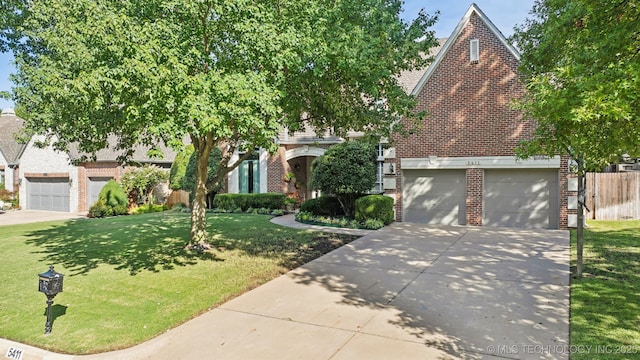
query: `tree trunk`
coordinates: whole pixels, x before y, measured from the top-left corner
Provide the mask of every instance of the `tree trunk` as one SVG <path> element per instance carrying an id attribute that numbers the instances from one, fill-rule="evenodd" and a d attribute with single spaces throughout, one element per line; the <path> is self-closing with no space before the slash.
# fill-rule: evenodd
<path id="1" fill-rule="evenodd" d="M 198 144 L 196 151 L 196 165 L 195 194 L 192 206 L 191 219 L 190 244 L 190 248 L 197 248 L 201 249 L 208 248 L 206 225 L 206 206 L 207 188 L 206 183 L 208 172 L 208 162 L 211 150 L 211 146 L 207 144 L 206 140 L 202 139 Z"/>
<path id="2" fill-rule="evenodd" d="M 576 230 L 577 248 L 577 256 L 576 277 L 581 279 L 583 268 L 583 235 L 584 213 L 585 189 L 584 180 L 583 167 L 579 162 L 578 167 L 578 201 L 577 224 Z"/>

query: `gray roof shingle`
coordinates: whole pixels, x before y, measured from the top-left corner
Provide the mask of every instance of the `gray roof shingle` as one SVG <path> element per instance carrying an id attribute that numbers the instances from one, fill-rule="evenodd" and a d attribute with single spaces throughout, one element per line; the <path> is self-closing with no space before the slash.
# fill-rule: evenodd
<path id="1" fill-rule="evenodd" d="M 24 126 L 24 120 L 16 116 L 13 109 L 4 109 L 0 117 L 0 152 L 9 164 L 17 164 L 20 156 L 26 145 L 21 143 L 16 140 L 15 135 L 19 133 Z"/>

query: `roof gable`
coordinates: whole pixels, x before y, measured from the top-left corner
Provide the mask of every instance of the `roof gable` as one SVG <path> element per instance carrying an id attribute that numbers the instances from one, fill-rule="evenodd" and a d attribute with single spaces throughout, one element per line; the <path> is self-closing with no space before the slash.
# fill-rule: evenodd
<path id="1" fill-rule="evenodd" d="M 13 164 L 17 163 L 26 145 L 18 142 L 15 137 L 21 130 L 24 126 L 24 120 L 16 116 L 12 109 L 5 109 L 0 116 L 0 152 L 9 164 Z"/>
<path id="2" fill-rule="evenodd" d="M 427 81 L 436 70 L 449 50 L 457 40 L 463 30 L 469 23 L 474 14 L 478 16 L 485 24 L 489 29 L 518 61 L 520 60 L 520 55 L 516 48 L 510 45 L 503 34 L 493 23 L 480 9 L 475 3 L 472 3 L 467 11 L 438 53 L 433 62 L 427 69 L 411 93 L 411 95 L 416 96 L 419 94 Z"/>

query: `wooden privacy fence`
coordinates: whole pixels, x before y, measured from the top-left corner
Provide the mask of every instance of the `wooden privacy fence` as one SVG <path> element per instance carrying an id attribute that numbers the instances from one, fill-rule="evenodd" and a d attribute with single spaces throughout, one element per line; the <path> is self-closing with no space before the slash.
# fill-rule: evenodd
<path id="1" fill-rule="evenodd" d="M 189 206 L 189 192 L 187 192 L 182 190 L 178 190 L 176 191 L 172 191 L 166 201 L 166 205 L 170 207 L 178 203 L 182 203 L 188 206 Z"/>
<path id="2" fill-rule="evenodd" d="M 588 173 L 586 176 L 586 204 L 591 212 L 586 214 L 587 218 L 598 220 L 613 220 L 640 219 L 640 172 L 619 172 L 617 173 Z"/>

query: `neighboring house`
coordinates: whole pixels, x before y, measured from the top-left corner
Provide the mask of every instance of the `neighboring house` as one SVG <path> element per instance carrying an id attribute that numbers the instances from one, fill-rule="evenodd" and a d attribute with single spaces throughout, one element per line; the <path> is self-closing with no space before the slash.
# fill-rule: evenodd
<path id="1" fill-rule="evenodd" d="M 17 141 L 15 137 L 23 127 L 24 121 L 15 115 L 13 109 L 4 109 L 0 116 L 0 182 L 6 190 L 13 192 L 18 189 L 18 168 L 21 154 L 24 150 L 25 146 Z"/>
<path id="2" fill-rule="evenodd" d="M 20 205 L 22 209 L 45 210 L 71 212 L 75 213 L 88 211 L 90 206 L 97 200 L 99 192 L 107 181 L 111 179 L 119 180 L 127 167 L 117 160 L 118 153 L 109 149 L 102 150 L 97 153 L 95 161 L 87 162 L 80 162 L 81 154 L 72 147 L 68 153 L 57 151 L 51 147 L 41 148 L 34 146 L 34 142 L 40 139 L 37 135 L 27 144 L 21 156 L 19 169 L 20 193 Z M 148 157 L 146 148 L 142 147 L 136 149 L 133 156 L 128 164 L 134 165 L 151 164 L 164 168 L 169 169 L 177 153 L 169 149 L 162 149 L 164 155 L 163 159 L 156 159 Z"/>
<path id="3" fill-rule="evenodd" d="M 435 60 L 426 70 L 402 73 L 399 80 L 407 92 L 417 97 L 419 110 L 426 110 L 429 115 L 423 122 L 422 127 L 407 137 L 394 136 L 391 144 L 378 154 L 383 162 L 379 182 L 385 193 L 395 199 L 396 220 L 436 224 L 563 229 L 576 223 L 576 180 L 570 180 L 568 159 L 559 157 L 518 160 L 513 153 L 519 142 L 530 137 L 536 125 L 534 120 L 524 121 L 521 113 L 512 107 L 512 101 L 523 95 L 525 88 L 518 80 L 519 53 L 476 5 L 472 4 L 449 38 L 442 41 Z M 262 150 L 229 175 L 228 192 L 291 192 L 296 189 L 282 179 L 286 173 L 293 172 L 300 185 L 302 198 L 315 196 L 308 188 L 311 162 L 331 145 L 344 140 L 332 137 L 320 138 L 310 131 L 288 135 L 284 130 L 279 138 L 280 148 L 277 154 L 270 156 Z"/>

